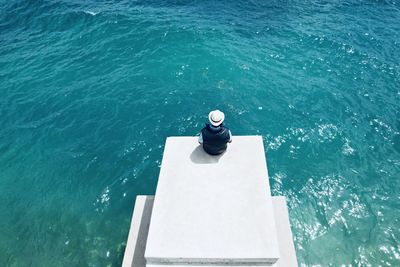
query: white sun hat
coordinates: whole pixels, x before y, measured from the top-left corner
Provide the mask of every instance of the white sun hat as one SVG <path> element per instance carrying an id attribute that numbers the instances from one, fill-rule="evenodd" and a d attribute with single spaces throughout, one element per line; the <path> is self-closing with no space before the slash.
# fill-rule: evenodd
<path id="1" fill-rule="evenodd" d="M 219 110 L 215 110 L 210 112 L 208 117 L 210 122 L 213 126 L 218 126 L 222 124 L 225 118 L 225 117 L 224 113 Z"/>

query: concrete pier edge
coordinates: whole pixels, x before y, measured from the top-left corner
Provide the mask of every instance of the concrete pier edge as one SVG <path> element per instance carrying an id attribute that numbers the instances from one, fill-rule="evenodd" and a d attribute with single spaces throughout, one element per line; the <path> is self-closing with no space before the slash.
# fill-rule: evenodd
<path id="1" fill-rule="evenodd" d="M 122 266 L 127 267 L 146 267 L 146 261 L 144 257 L 145 250 L 147 238 L 153 205 L 154 200 L 154 196 L 138 195 L 136 199 L 133 213 L 129 232 L 127 244 L 125 249 L 123 261 Z"/>
<path id="2" fill-rule="evenodd" d="M 136 200 L 126 247 L 122 267 L 146 267 L 146 261 L 144 257 L 148 232 L 150 223 L 154 199 L 154 196 L 138 195 Z M 288 211 L 285 197 L 281 196 L 273 196 L 272 201 L 274 209 L 274 214 L 277 230 L 278 240 L 280 253 L 280 257 L 276 264 L 272 265 L 258 264 L 260 265 L 253 265 L 258 267 L 263 266 L 288 267 L 293 267 L 298 266 L 290 225 Z M 197 267 L 204 267 L 208 265 L 202 264 L 178 265 L 174 263 L 174 267 L 182 267 L 186 266 Z M 239 266 L 244 266 L 242 265 L 235 265 L 223 264 L 219 265 L 213 264 L 212 266 L 220 267 Z M 147 264 L 147 267 L 158 267 L 165 266 L 165 264 Z"/>
<path id="3" fill-rule="evenodd" d="M 137 196 L 134 209 L 122 266 L 127 267 L 154 267 L 171 266 L 180 267 L 189 266 L 194 267 L 221 266 L 257 266 L 298 267 L 285 196 L 271 196 L 263 139 L 261 136 L 234 136 L 232 142 L 225 153 L 218 156 L 207 155 L 194 137 L 167 137 L 155 196 Z"/>

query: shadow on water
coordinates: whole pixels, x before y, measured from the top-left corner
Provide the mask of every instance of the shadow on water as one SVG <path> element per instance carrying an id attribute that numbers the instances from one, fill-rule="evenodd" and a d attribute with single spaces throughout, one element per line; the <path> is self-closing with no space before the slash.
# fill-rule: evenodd
<path id="1" fill-rule="evenodd" d="M 198 145 L 193 151 L 190 156 L 191 161 L 196 164 L 215 164 L 219 162 L 219 159 L 226 153 L 223 153 L 219 155 L 210 155 L 206 153 L 203 149 L 201 145 Z"/>
<path id="2" fill-rule="evenodd" d="M 111 267 L 115 267 L 122 266 L 123 259 L 125 250 L 126 248 L 126 244 L 124 243 L 120 243 L 122 244 L 119 244 L 115 255 L 112 262 Z"/>

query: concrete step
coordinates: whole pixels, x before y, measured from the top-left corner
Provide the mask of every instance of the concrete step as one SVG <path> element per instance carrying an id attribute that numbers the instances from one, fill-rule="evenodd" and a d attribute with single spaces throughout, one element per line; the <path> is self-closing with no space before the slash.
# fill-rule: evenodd
<path id="1" fill-rule="evenodd" d="M 125 267 L 165 267 L 169 265 L 163 264 L 159 265 L 149 264 L 146 266 L 146 262 L 144 256 L 146 245 L 148 230 L 150 222 L 153 204 L 154 200 L 154 196 L 137 196 L 126 248 L 122 266 Z M 281 267 L 297 267 L 297 262 L 289 220 L 285 197 L 277 196 L 272 198 L 272 201 L 274 209 L 274 216 L 277 228 L 277 233 L 280 253 L 280 257 L 276 263 L 272 265 L 188 265 L 171 265 L 168 266 L 180 267 L 205 267 L 209 266 L 218 267 L 235 267 L 239 266 L 256 267 L 264 267 L 268 266 Z"/>

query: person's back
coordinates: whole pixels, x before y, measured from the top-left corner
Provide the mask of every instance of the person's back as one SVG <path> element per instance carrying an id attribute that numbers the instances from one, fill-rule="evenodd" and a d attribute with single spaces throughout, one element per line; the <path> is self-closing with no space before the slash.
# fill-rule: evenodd
<path id="1" fill-rule="evenodd" d="M 210 124 L 206 124 L 206 126 L 201 131 L 199 138 L 199 143 L 203 144 L 203 149 L 209 154 L 213 155 L 217 155 L 222 153 L 226 151 L 227 147 L 227 143 L 232 141 L 231 137 L 231 133 L 229 129 L 223 126 L 222 122 L 224 121 L 224 115 L 220 110 L 217 110 L 210 112 L 209 117 Z"/>

